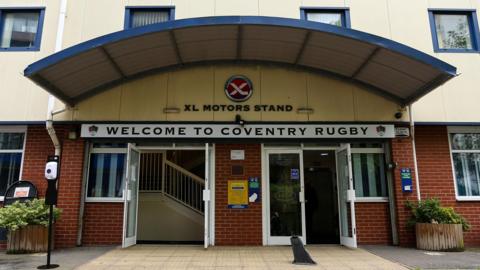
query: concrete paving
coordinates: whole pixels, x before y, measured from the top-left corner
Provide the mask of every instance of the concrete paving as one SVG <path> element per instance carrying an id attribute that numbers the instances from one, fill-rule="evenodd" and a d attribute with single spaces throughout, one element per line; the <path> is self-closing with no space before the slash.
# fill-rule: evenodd
<path id="1" fill-rule="evenodd" d="M 353 270 L 357 269 L 362 270 L 403 270 L 407 268 L 382 258 L 362 249 L 350 249 L 335 245 L 329 246 L 307 246 L 308 251 L 317 264 L 313 266 L 297 265 L 292 265 L 293 255 L 290 247 L 210 247 L 207 251 L 200 246 L 148 245 L 137 245 L 126 249 L 111 247 L 78 248 L 55 251 L 52 257 L 52 263 L 56 263 L 62 266 L 56 269 L 105 270 L 156 269 L 193 269 L 204 270 L 208 269 L 221 270 L 253 269 L 257 270 L 264 269 L 280 270 L 287 269 L 330 269 L 341 270 L 346 269 Z M 6 270 L 35 269 L 36 267 L 45 263 L 45 254 L 8 255 L 0 252 L 0 270 Z"/>
<path id="2" fill-rule="evenodd" d="M 95 259 L 105 254 L 116 247 L 80 247 L 78 248 L 73 248 L 56 250 L 52 253 L 51 260 L 51 264 L 60 264 L 59 270 L 75 269 L 80 266 L 86 264 L 90 261 Z M 4 251 L 0 253 L 0 270 L 11 270 L 36 269 L 38 266 L 46 264 L 46 253 L 26 254 L 6 254 Z"/>
<path id="3" fill-rule="evenodd" d="M 78 268 L 87 270 L 114 270 L 149 269 L 192 269 L 201 270 L 212 269 L 216 270 L 263 269 L 281 270 L 286 269 L 307 269 L 364 270 L 403 270 L 407 268 L 370 253 L 362 249 L 350 249 L 339 246 L 308 246 L 308 251 L 317 264 L 313 266 L 309 265 L 292 265 L 293 255 L 290 247 L 212 247 L 206 250 L 198 246 L 137 245 L 127 249 L 115 249 Z"/>
<path id="4" fill-rule="evenodd" d="M 480 248 L 474 249 L 468 249 L 463 252 L 434 252 L 419 250 L 412 248 L 406 248 L 391 246 L 361 246 L 365 249 L 376 255 L 380 256 L 386 259 L 408 266 L 413 269 L 469 269 L 480 270 Z"/>

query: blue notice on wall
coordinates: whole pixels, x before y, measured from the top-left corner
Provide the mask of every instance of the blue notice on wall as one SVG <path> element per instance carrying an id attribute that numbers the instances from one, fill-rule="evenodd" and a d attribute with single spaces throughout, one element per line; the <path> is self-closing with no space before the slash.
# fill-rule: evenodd
<path id="1" fill-rule="evenodd" d="M 291 180 L 299 180 L 300 178 L 300 174 L 299 169 L 296 169 L 292 168 L 291 171 Z"/>
<path id="2" fill-rule="evenodd" d="M 413 191 L 412 184 L 412 179 L 411 172 L 410 168 L 401 168 L 400 172 L 402 187 L 402 191 L 405 192 L 411 192 Z"/>
<path id="3" fill-rule="evenodd" d="M 249 183 L 249 203 L 259 202 L 260 200 L 260 185 L 259 178 L 257 177 L 249 177 L 248 181 Z"/>

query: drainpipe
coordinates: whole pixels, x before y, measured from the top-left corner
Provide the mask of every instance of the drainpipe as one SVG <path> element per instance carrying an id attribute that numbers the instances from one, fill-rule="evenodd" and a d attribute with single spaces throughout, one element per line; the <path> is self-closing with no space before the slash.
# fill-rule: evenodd
<path id="1" fill-rule="evenodd" d="M 412 144 L 412 149 L 414 165 L 416 187 L 417 193 L 417 197 L 418 201 L 421 201 L 421 197 L 419 180 L 419 176 L 417 158 L 416 152 L 415 137 L 415 129 L 414 125 L 413 112 L 412 105 L 409 105 L 408 108 L 409 112 L 410 128 Z"/>
<path id="2" fill-rule="evenodd" d="M 66 108 L 55 112 L 53 111 L 55 104 L 55 98 L 53 95 L 49 95 L 48 101 L 47 112 L 46 125 L 46 129 L 51 139 L 55 149 L 55 155 L 60 156 L 61 152 L 61 147 L 60 143 L 53 126 L 53 116 L 66 110 Z M 60 0 L 60 10 L 59 14 L 57 32 L 55 44 L 55 53 L 61 50 L 63 41 L 63 37 L 65 21 L 67 4 L 67 0 Z"/>

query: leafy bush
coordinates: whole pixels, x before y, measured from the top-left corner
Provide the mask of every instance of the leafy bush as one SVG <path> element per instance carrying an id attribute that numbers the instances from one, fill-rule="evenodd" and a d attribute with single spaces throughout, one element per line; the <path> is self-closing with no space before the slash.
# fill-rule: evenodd
<path id="1" fill-rule="evenodd" d="M 408 223 L 409 226 L 413 226 L 416 223 L 427 223 L 450 224 L 461 224 L 464 231 L 469 230 L 470 226 L 466 220 L 462 216 L 455 212 L 452 207 L 441 207 L 439 199 L 431 198 L 416 203 L 409 201 L 406 202 L 406 206 L 412 211 L 412 216 Z"/>
<path id="2" fill-rule="evenodd" d="M 39 225 L 48 226 L 49 206 L 45 205 L 44 199 L 36 199 L 22 203 L 18 201 L 6 207 L 0 208 L 0 228 L 5 228 L 11 231 L 13 231 L 25 226 L 30 225 Z M 60 215 L 61 210 L 55 207 L 54 208 L 54 220 L 58 219 Z"/>

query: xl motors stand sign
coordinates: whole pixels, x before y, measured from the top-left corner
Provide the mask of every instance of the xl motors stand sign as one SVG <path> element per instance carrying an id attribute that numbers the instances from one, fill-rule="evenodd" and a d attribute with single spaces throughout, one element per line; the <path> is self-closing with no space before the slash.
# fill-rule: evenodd
<path id="1" fill-rule="evenodd" d="M 255 138 L 294 138 L 296 139 L 309 138 L 395 138 L 394 125 L 370 124 L 330 124 L 262 124 L 247 124 L 243 126 L 232 124 L 82 124 L 81 136 L 87 138 L 196 138 L 232 138 L 236 139 Z"/>

